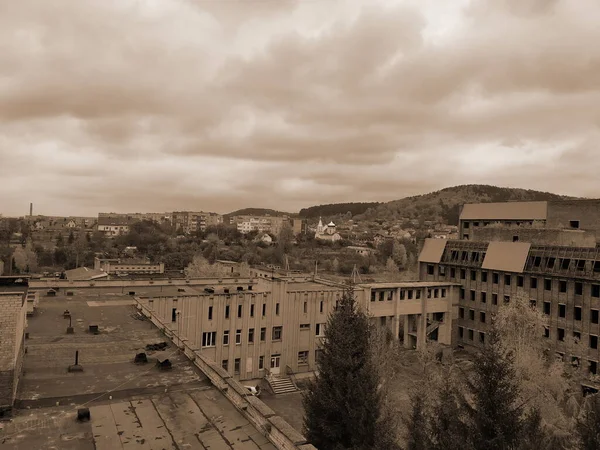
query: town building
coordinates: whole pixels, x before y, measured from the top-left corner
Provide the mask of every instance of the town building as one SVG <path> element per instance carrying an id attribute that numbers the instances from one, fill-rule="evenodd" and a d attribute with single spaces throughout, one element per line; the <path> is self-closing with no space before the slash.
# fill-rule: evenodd
<path id="1" fill-rule="evenodd" d="M 290 219 L 292 231 L 293 231 L 294 235 L 305 234 L 307 233 L 307 223 L 305 219 L 295 218 L 291 219 Z"/>
<path id="2" fill-rule="evenodd" d="M 455 322 L 457 345 L 468 347 L 480 347 L 485 341 L 492 317 L 501 304 L 509 302 L 516 296 L 525 297 L 531 305 L 547 316 L 549 321 L 545 333 L 549 347 L 560 358 L 580 367 L 594 375 L 598 373 L 600 324 L 600 247 L 596 245 L 599 222 L 596 216 L 597 200 L 559 202 L 513 202 L 498 204 L 465 205 L 460 216 L 461 240 L 426 239 L 419 257 L 419 279 L 428 282 L 460 282 L 459 307 Z"/>
<path id="3" fill-rule="evenodd" d="M 315 239 L 332 242 L 336 242 L 342 239 L 341 235 L 336 231 L 336 226 L 332 221 L 327 225 L 323 225 L 321 218 L 320 217 L 315 234 Z"/>
<path id="4" fill-rule="evenodd" d="M 165 270 L 165 263 L 152 263 L 148 260 L 129 258 L 125 259 L 106 259 L 95 257 L 94 260 L 94 270 L 107 274 L 149 274 L 163 274 Z"/>
<path id="5" fill-rule="evenodd" d="M 131 224 L 134 223 L 132 219 L 128 217 L 119 215 L 102 215 L 100 214 L 98 218 L 97 227 L 97 231 L 102 232 L 106 235 L 111 237 L 126 234 L 129 232 Z"/>
<path id="6" fill-rule="evenodd" d="M 206 231 L 207 227 L 219 225 L 223 223 L 223 219 L 222 215 L 210 212 L 198 212 L 182 211 L 180 212 L 173 212 L 171 215 L 171 222 L 175 228 L 177 230 L 185 234 L 195 233 L 199 231 Z"/>
<path id="7" fill-rule="evenodd" d="M 253 216 L 249 215 L 240 215 L 231 217 L 231 223 L 236 225 L 238 231 L 244 234 L 255 231 L 262 233 L 268 233 L 275 236 L 278 236 L 284 226 L 291 226 L 289 218 L 286 216 L 274 216 L 266 215 L 262 216 L 258 215 Z"/>
<path id="8" fill-rule="evenodd" d="M 2 311 L 0 319 L 0 418 L 11 413 L 15 400 L 21 376 L 21 369 L 24 353 L 25 329 L 27 325 L 27 304 L 25 300 L 27 292 L 27 286 L 19 286 L 15 284 L 18 277 L 1 277 L 0 282 L 0 307 Z"/>

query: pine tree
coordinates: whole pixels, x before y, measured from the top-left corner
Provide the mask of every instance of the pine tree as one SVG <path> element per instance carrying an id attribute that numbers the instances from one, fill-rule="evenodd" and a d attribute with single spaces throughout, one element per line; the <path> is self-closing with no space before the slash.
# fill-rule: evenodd
<path id="1" fill-rule="evenodd" d="M 578 419 L 576 428 L 582 450 L 596 450 L 600 448 L 600 396 L 596 394 L 586 398 L 583 406 L 581 415 Z"/>
<path id="2" fill-rule="evenodd" d="M 520 402 L 520 392 L 512 357 L 511 353 L 504 350 L 500 342 L 498 332 L 493 328 L 487 335 L 488 341 L 479 355 L 475 360 L 473 368 L 474 373 L 473 379 L 468 382 L 469 391 L 472 397 L 472 404 L 465 403 L 469 416 L 469 435 L 472 446 L 475 450 L 503 450 L 517 448 L 526 428 L 527 423 L 524 413 L 524 409 Z"/>
<path id="3" fill-rule="evenodd" d="M 430 435 L 428 426 L 429 416 L 426 410 L 426 398 L 421 389 L 411 393 L 411 411 L 409 416 L 405 419 L 406 431 L 406 450 L 430 450 L 432 443 L 430 439 Z"/>
<path id="4" fill-rule="evenodd" d="M 449 372 L 444 378 L 440 387 L 437 398 L 434 403 L 430 417 L 431 443 L 428 449 L 435 450 L 461 450 L 465 448 L 464 442 L 464 424 L 462 420 L 462 415 L 461 404 L 462 396 Z"/>
<path id="5" fill-rule="evenodd" d="M 305 414 L 304 424 L 306 437 L 315 446 L 321 450 L 381 450 L 396 449 L 395 437 L 389 422 L 382 420 L 382 400 L 378 387 L 380 383 L 378 372 L 370 347 L 372 335 L 368 317 L 357 308 L 352 286 L 344 292 L 335 310 L 328 319 L 324 342 L 318 364 L 318 373 L 303 399 Z"/>

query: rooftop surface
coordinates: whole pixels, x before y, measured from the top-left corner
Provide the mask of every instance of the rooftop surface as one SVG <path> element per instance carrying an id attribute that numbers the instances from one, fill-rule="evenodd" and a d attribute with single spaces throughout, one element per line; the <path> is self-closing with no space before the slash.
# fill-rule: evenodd
<path id="1" fill-rule="evenodd" d="M 77 449 L 116 450 L 133 448 L 140 449 L 275 449 L 235 408 L 150 322 L 141 319 L 133 305 L 133 301 L 127 293 L 75 289 L 73 297 L 67 297 L 62 289 L 56 297 L 42 297 L 34 315 L 28 319 L 28 337 L 17 404 L 20 408 L 11 422 L 0 424 L 0 449 Z M 132 362 L 136 354 L 145 351 L 146 345 L 165 341 L 170 345 L 163 351 L 147 351 L 149 364 L 137 365 Z M 82 407 L 90 408 L 91 422 L 76 422 L 76 410 Z M 159 371 L 155 360 L 166 357 L 174 364 L 171 370 Z M 69 373 L 66 368 L 74 363 L 76 349 L 83 372 Z M 65 310 L 70 310 L 75 334 L 65 334 L 70 320 L 62 317 Z M 88 332 L 89 325 L 98 325 L 100 334 Z"/>

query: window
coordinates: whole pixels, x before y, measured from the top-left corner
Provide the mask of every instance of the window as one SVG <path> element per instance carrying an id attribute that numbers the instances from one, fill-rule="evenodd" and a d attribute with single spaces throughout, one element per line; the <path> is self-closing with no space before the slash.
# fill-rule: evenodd
<path id="1" fill-rule="evenodd" d="M 278 303 L 276 303 L 276 315 L 279 315 L 280 311 L 280 304 Z"/>
<path id="2" fill-rule="evenodd" d="M 550 338 L 550 331 L 549 327 L 544 327 L 544 337 L 546 338 Z"/>
<path id="3" fill-rule="evenodd" d="M 459 317 L 460 319 L 464 319 L 464 308 L 460 307 L 459 310 Z"/>
<path id="4" fill-rule="evenodd" d="M 277 326 L 272 328 L 272 339 L 273 341 L 277 341 L 282 339 L 282 328 L 281 326 Z"/>
<path id="5" fill-rule="evenodd" d="M 499 274 L 494 272 L 492 275 L 493 283 L 494 284 L 498 284 L 499 282 Z"/>
<path id="6" fill-rule="evenodd" d="M 512 241 L 514 242 L 518 242 L 519 240 L 519 236 L 517 235 L 513 235 Z"/>
<path id="7" fill-rule="evenodd" d="M 243 305 L 238 305 L 238 308 L 237 317 L 240 318 L 242 317 Z"/>
<path id="8" fill-rule="evenodd" d="M 482 311 L 480 313 L 480 322 L 482 323 L 486 323 L 486 313 Z"/>
<path id="9" fill-rule="evenodd" d="M 566 316 L 566 305 L 564 304 L 559 304 L 559 317 L 561 318 L 565 318 Z"/>
<path id="10" fill-rule="evenodd" d="M 533 277 L 531 277 L 530 282 L 530 288 L 533 289 L 537 289 L 537 278 Z"/>
<path id="11" fill-rule="evenodd" d="M 303 303 L 303 313 L 306 314 L 307 312 L 307 303 L 305 300 Z"/>
<path id="12" fill-rule="evenodd" d="M 376 300 L 376 293 L 375 291 L 371 291 L 371 302 L 377 301 Z"/>
<path id="13" fill-rule="evenodd" d="M 242 330 L 236 330 L 235 342 L 237 346 L 241 344 L 241 336 Z"/>
<path id="14" fill-rule="evenodd" d="M 596 284 L 592 284 L 591 287 L 591 296 L 595 298 L 599 298 L 600 296 L 600 285 Z"/>
<path id="15" fill-rule="evenodd" d="M 564 341 L 565 337 L 565 330 L 562 328 L 557 328 L 557 339 L 560 341 Z"/>
<path id="16" fill-rule="evenodd" d="M 488 280 L 488 272 L 486 271 L 482 272 L 481 273 L 481 281 L 483 282 L 487 282 Z"/>
<path id="17" fill-rule="evenodd" d="M 520 275 L 518 276 L 517 277 L 517 287 L 523 287 L 524 285 L 524 277 Z"/>
<path id="18" fill-rule="evenodd" d="M 464 328 L 462 327 L 458 327 L 459 337 L 460 338 L 462 339 L 464 336 Z"/>
<path id="19" fill-rule="evenodd" d="M 320 301 L 320 313 L 323 313 L 324 307 L 324 302 L 322 301 Z"/>
<path id="20" fill-rule="evenodd" d="M 577 331 L 573 331 L 573 336 L 575 340 L 575 344 L 576 343 L 580 342 L 581 338 L 581 332 Z"/>
<path id="21" fill-rule="evenodd" d="M 533 299 L 530 299 L 530 307 L 534 309 L 537 307 L 537 300 Z"/>
<path id="22" fill-rule="evenodd" d="M 464 222 L 463 226 L 465 230 L 466 229 L 470 229 L 469 228 L 470 223 L 468 222 Z"/>
<path id="23" fill-rule="evenodd" d="M 588 370 L 590 374 L 596 375 L 597 373 L 597 364 L 599 364 L 595 361 L 591 361 L 590 359 L 589 363 Z"/>
<path id="24" fill-rule="evenodd" d="M 551 303 L 547 301 L 544 301 L 543 308 L 543 313 L 546 315 L 550 315 L 551 313 Z"/>
<path id="25" fill-rule="evenodd" d="M 428 264 L 427 267 L 427 271 L 428 275 L 434 275 L 434 266 L 432 264 Z"/>
<path id="26" fill-rule="evenodd" d="M 475 320 L 475 311 L 472 309 L 470 309 L 469 312 L 469 319 L 471 320 Z"/>
<path id="27" fill-rule="evenodd" d="M 470 272 L 471 276 L 471 280 L 474 281 L 478 280 L 477 279 L 477 272 L 475 270 L 471 270 Z"/>
<path id="28" fill-rule="evenodd" d="M 172 322 L 176 322 L 177 318 L 177 308 L 172 308 L 172 316 L 171 318 Z"/>
<path id="29" fill-rule="evenodd" d="M 583 295 L 583 283 L 581 282 L 575 282 L 575 295 Z"/>
<path id="30" fill-rule="evenodd" d="M 460 277 L 462 280 L 466 279 L 466 270 L 464 269 L 460 269 Z"/>
<path id="31" fill-rule="evenodd" d="M 252 304 L 250 306 L 250 317 L 254 317 L 254 314 L 255 306 L 256 305 Z"/>
<path id="32" fill-rule="evenodd" d="M 262 317 L 265 317 L 266 315 L 266 305 L 264 302 L 262 305 Z"/>
<path id="33" fill-rule="evenodd" d="M 544 289 L 547 291 L 551 291 L 552 289 L 552 280 L 550 279 L 544 279 Z"/>
<path id="34" fill-rule="evenodd" d="M 229 330 L 225 330 L 223 333 L 223 345 L 229 345 Z"/>
<path id="35" fill-rule="evenodd" d="M 408 300 L 414 299 L 413 298 L 413 290 L 408 290 L 407 292 L 407 296 Z"/>
<path id="36" fill-rule="evenodd" d="M 240 358 L 236 358 L 234 362 L 234 373 L 235 375 L 239 375 L 240 373 Z"/>
<path id="37" fill-rule="evenodd" d="M 454 279 L 456 276 L 456 272 L 455 268 L 450 268 L 450 278 Z"/>
<path id="38" fill-rule="evenodd" d="M 563 270 L 568 270 L 570 265 L 571 260 L 567 258 L 562 258 L 560 261 L 560 269 Z"/>
<path id="39" fill-rule="evenodd" d="M 471 340 L 472 342 L 474 335 L 474 331 L 472 329 L 468 329 L 468 336 L 469 340 Z"/>
<path id="40" fill-rule="evenodd" d="M 323 323 L 317 323 L 316 326 L 316 331 L 315 335 L 320 337 L 325 335 L 325 324 Z"/>
<path id="41" fill-rule="evenodd" d="M 309 330 L 310 328 L 310 324 L 300 324 L 300 330 Z"/>
<path id="42" fill-rule="evenodd" d="M 565 280 L 559 280 L 559 292 L 564 293 L 568 292 L 567 291 L 567 281 Z"/>
<path id="43" fill-rule="evenodd" d="M 225 307 L 225 319 L 229 319 L 230 315 L 230 307 L 231 306 L 227 305 Z"/>
<path id="44" fill-rule="evenodd" d="M 264 368 L 264 356 L 259 356 L 259 370 L 263 370 Z"/>
<path id="45" fill-rule="evenodd" d="M 202 347 L 212 347 L 216 346 L 216 332 L 204 332 L 202 338 Z"/>
<path id="46" fill-rule="evenodd" d="M 253 343 L 254 341 L 254 328 L 250 328 L 248 331 L 248 341 L 249 343 Z"/>
<path id="47" fill-rule="evenodd" d="M 479 337 L 479 342 L 483 344 L 484 342 L 485 344 L 485 334 L 484 332 L 480 332 L 478 333 Z"/>
<path id="48" fill-rule="evenodd" d="M 486 303 L 487 299 L 487 293 L 485 292 L 481 292 L 480 296 L 481 302 L 482 303 Z"/>
<path id="49" fill-rule="evenodd" d="M 300 365 L 304 365 L 308 364 L 309 351 L 301 351 L 299 352 L 298 353 L 298 364 Z"/>
<path id="50" fill-rule="evenodd" d="M 460 289 L 460 299 L 463 300 L 465 299 L 465 290 L 462 286 Z"/>
<path id="51" fill-rule="evenodd" d="M 575 229 L 579 229 L 580 225 L 580 221 L 578 220 L 572 220 L 568 222 L 570 223 L 569 224 L 570 228 Z"/>
<path id="52" fill-rule="evenodd" d="M 447 294 L 446 288 L 442 288 L 441 291 L 441 297 L 444 298 L 448 295 Z"/>
<path id="53" fill-rule="evenodd" d="M 510 296 L 506 295 L 504 295 L 504 303 L 506 304 L 510 303 Z"/>
<path id="54" fill-rule="evenodd" d="M 439 275 L 440 277 L 444 277 L 446 275 L 445 266 L 441 265 L 438 268 Z"/>
<path id="55" fill-rule="evenodd" d="M 209 306 L 208 309 L 208 320 L 212 320 L 213 312 L 213 306 Z"/>
<path id="56" fill-rule="evenodd" d="M 579 321 L 583 320 L 582 319 L 582 308 L 579 306 L 575 306 L 574 309 L 574 320 Z"/>
<path id="57" fill-rule="evenodd" d="M 599 348 L 598 347 L 598 336 L 594 335 L 590 335 L 589 338 L 589 344 L 590 348 L 595 349 Z"/>
<path id="58" fill-rule="evenodd" d="M 401 289 L 400 292 L 400 300 L 404 300 L 406 296 L 406 291 L 403 289 Z"/>
<path id="59" fill-rule="evenodd" d="M 264 327 L 262 327 L 260 331 L 260 341 L 263 342 L 266 340 L 266 328 Z"/>
<path id="60" fill-rule="evenodd" d="M 498 301 L 498 294 L 494 293 L 492 295 L 492 303 L 493 305 L 497 305 Z"/>
<path id="61" fill-rule="evenodd" d="M 228 369 L 228 360 L 222 360 L 222 367 L 226 372 Z"/>
<path id="62" fill-rule="evenodd" d="M 511 284 L 511 275 L 507 274 L 505 274 L 504 277 L 504 283 L 506 286 L 510 286 Z"/>
<path id="63" fill-rule="evenodd" d="M 592 324 L 598 324 L 599 322 L 599 310 L 595 309 L 591 309 L 591 316 L 590 320 Z"/>
<path id="64" fill-rule="evenodd" d="M 475 290 L 471 290 L 470 293 L 470 297 L 471 301 L 475 301 L 476 297 L 476 292 Z"/>

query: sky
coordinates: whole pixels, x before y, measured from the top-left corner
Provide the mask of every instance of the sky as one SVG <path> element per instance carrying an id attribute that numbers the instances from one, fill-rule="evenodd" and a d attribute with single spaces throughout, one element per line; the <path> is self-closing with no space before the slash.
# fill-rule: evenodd
<path id="1" fill-rule="evenodd" d="M 245 207 L 263 207 L 292 212 L 317 204 L 357 201 L 387 201 L 455 185 L 478 183 L 543 190 L 568 195 L 600 198 L 600 2 L 593 0 L 57 0 L 0 2 L 0 215 L 24 215 L 33 201 L 35 214 L 95 216 L 98 212 L 158 212 L 178 210 L 200 210 L 224 213 Z"/>

